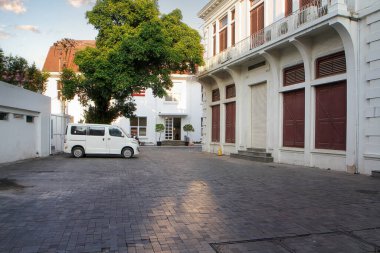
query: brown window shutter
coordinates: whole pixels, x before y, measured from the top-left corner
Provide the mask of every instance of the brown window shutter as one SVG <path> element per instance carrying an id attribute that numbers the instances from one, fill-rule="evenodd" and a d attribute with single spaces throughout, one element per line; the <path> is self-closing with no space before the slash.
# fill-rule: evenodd
<path id="1" fill-rule="evenodd" d="M 236 97 L 236 91 L 235 84 L 230 85 L 226 86 L 226 99 Z"/>
<path id="2" fill-rule="evenodd" d="M 213 90 L 212 91 L 212 102 L 215 102 L 220 100 L 220 94 L 219 89 L 215 89 Z"/>
<path id="3" fill-rule="evenodd" d="M 321 4 L 321 0 L 300 0 L 300 9 L 304 9 L 308 7 L 313 5 L 316 6 L 320 6 Z"/>
<path id="4" fill-rule="evenodd" d="M 217 106 L 212 106 L 212 142 L 219 142 L 220 140 L 220 105 L 215 105 Z"/>
<path id="5" fill-rule="evenodd" d="M 346 150 L 346 130 L 347 100 L 346 81 L 323 85 L 316 87 L 316 128 L 315 147 L 319 149 Z"/>
<path id="6" fill-rule="evenodd" d="M 217 55 L 216 54 L 216 36 L 213 36 L 213 56 Z"/>
<path id="7" fill-rule="evenodd" d="M 262 30 L 264 27 L 264 4 L 262 4 L 257 7 L 258 17 L 257 28 L 257 32 L 258 31 Z"/>
<path id="8" fill-rule="evenodd" d="M 257 9 L 253 9 L 252 11 L 251 9 L 250 16 L 250 21 L 251 29 L 250 27 L 251 34 L 253 34 L 257 32 Z"/>
<path id="9" fill-rule="evenodd" d="M 285 0 L 285 15 L 286 17 L 292 14 L 293 12 L 293 0 Z"/>
<path id="10" fill-rule="evenodd" d="M 305 82 L 305 73 L 304 64 L 300 64 L 284 69 L 283 75 L 283 80 L 284 86 L 292 85 L 293 84 Z"/>
<path id="11" fill-rule="evenodd" d="M 317 78 L 344 73 L 346 72 L 346 63 L 345 52 L 343 51 L 338 53 L 330 55 L 317 59 Z"/>
<path id="12" fill-rule="evenodd" d="M 219 50 L 220 52 L 224 51 L 227 47 L 227 28 L 224 28 L 221 32 L 220 30 L 219 36 L 220 50 Z"/>
<path id="13" fill-rule="evenodd" d="M 283 147 L 295 147 L 304 148 L 304 138 L 305 106 L 305 89 L 298 90 L 289 92 L 283 94 Z"/>
<path id="14" fill-rule="evenodd" d="M 234 46 L 235 44 L 235 35 L 236 37 L 235 32 L 235 22 L 231 24 L 231 45 Z"/>

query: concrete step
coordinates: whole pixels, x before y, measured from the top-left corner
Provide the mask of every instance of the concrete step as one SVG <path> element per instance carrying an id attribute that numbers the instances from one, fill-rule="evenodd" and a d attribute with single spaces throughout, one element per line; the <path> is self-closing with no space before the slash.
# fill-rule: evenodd
<path id="1" fill-rule="evenodd" d="M 248 151 L 243 151 L 239 150 L 238 153 L 238 154 L 247 156 L 251 156 L 266 157 L 271 157 L 271 154 L 264 151 L 250 151 L 246 150 Z"/>
<path id="2" fill-rule="evenodd" d="M 176 140 L 170 141 L 172 140 L 165 140 L 164 142 L 163 140 L 161 145 L 164 146 L 185 146 L 185 142 L 184 141 Z"/>
<path id="3" fill-rule="evenodd" d="M 247 151 L 256 152 L 266 152 L 266 149 L 260 148 L 247 148 Z"/>
<path id="4" fill-rule="evenodd" d="M 241 159 L 254 161 L 259 162 L 269 163 L 273 162 L 273 157 L 253 156 L 255 155 L 245 155 L 233 153 L 232 154 L 231 152 L 230 157 Z"/>
<path id="5" fill-rule="evenodd" d="M 373 170 L 371 174 L 372 176 L 373 177 L 380 178 L 380 170 Z"/>

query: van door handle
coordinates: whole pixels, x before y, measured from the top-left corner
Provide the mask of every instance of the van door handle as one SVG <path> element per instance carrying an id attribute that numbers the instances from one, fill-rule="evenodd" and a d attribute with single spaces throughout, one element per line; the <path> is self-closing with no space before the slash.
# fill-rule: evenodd
<path id="1" fill-rule="evenodd" d="M 105 139 L 106 138 L 103 138 L 103 142 Z"/>
<path id="2" fill-rule="evenodd" d="M 108 138 L 108 140 L 111 140 L 111 138 Z"/>

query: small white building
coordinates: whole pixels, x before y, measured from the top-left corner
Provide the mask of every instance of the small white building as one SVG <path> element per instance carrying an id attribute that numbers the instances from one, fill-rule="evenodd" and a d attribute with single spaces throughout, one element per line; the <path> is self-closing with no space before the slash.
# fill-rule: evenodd
<path id="1" fill-rule="evenodd" d="M 198 14 L 204 21 L 205 66 L 201 68 L 197 78 L 203 85 L 205 128 L 203 142 L 203 151 L 216 152 L 220 147 L 225 154 L 257 155 L 272 156 L 275 162 L 301 165 L 367 174 L 380 167 L 380 2 L 375 0 L 211 0 Z"/>
<path id="2" fill-rule="evenodd" d="M 1 138 L 0 145 L 0 163 L 10 162 L 24 159 L 48 156 L 50 152 L 50 98 L 46 96 L 9 84 L 0 81 L 0 134 Z"/>
<path id="3" fill-rule="evenodd" d="M 124 117 L 117 120 L 113 123 L 125 129 L 129 133 L 138 137 L 140 141 L 148 145 L 156 144 L 159 139 L 159 134 L 155 132 L 155 125 L 161 123 L 165 125 L 165 130 L 161 135 L 161 141 L 177 141 L 184 140 L 187 133 L 183 131 L 183 125 L 190 124 L 193 126 L 195 131 L 189 134 L 190 139 L 194 142 L 201 142 L 201 116 L 202 112 L 201 93 L 201 85 L 197 81 L 194 75 L 180 74 L 172 74 L 173 88 L 167 92 L 169 95 L 163 98 L 154 97 L 150 88 L 139 94 L 134 95 L 137 110 L 135 112 L 136 118 L 130 120 Z"/>

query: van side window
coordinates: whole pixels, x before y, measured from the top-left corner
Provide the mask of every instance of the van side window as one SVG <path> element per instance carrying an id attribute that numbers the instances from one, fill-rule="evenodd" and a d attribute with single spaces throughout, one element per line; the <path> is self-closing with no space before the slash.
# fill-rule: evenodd
<path id="1" fill-rule="evenodd" d="M 71 135 L 86 135 L 86 127 L 84 126 L 71 126 Z"/>
<path id="2" fill-rule="evenodd" d="M 92 126 L 88 127 L 89 130 L 88 135 L 93 136 L 104 136 L 105 132 L 105 128 L 103 127 Z"/>
<path id="3" fill-rule="evenodd" d="M 123 135 L 121 131 L 117 128 L 109 128 L 109 134 L 110 136 L 119 137 L 123 137 Z"/>

